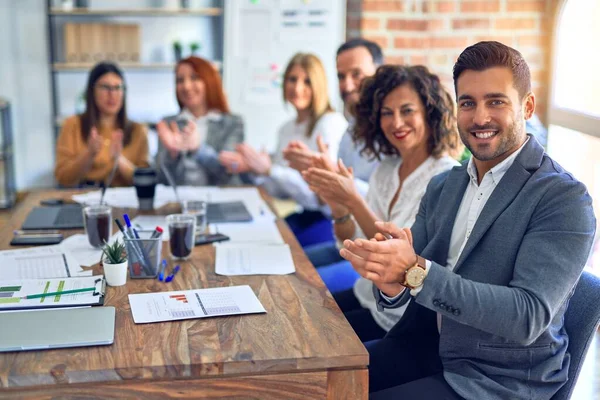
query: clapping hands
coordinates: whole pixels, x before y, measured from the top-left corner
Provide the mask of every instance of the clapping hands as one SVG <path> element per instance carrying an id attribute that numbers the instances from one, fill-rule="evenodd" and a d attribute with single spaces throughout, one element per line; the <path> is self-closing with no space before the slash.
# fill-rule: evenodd
<path id="1" fill-rule="evenodd" d="M 412 235 L 409 228 L 398 228 L 393 223 L 379 221 L 374 224 L 379 231 L 372 240 L 359 239 L 344 241 L 344 248 L 340 250 L 340 255 L 352 264 L 353 268 L 363 277 L 372 281 L 382 292 L 391 297 L 398 295 L 404 288 L 403 283 L 406 270 L 415 264 L 417 257 L 414 251 Z"/>

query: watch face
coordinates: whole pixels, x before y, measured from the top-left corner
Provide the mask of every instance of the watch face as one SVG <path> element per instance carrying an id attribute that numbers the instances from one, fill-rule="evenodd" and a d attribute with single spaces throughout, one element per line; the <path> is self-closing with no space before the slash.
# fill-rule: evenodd
<path id="1" fill-rule="evenodd" d="M 414 287 L 412 288 L 421 286 L 426 275 L 426 274 L 425 270 L 419 267 L 412 267 L 407 271 L 406 276 L 406 281 L 409 286 Z"/>

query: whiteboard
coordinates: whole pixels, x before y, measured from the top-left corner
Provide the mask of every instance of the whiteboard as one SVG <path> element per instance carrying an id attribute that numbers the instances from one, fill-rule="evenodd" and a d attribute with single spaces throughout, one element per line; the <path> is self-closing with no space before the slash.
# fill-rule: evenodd
<path id="1" fill-rule="evenodd" d="M 223 76 L 225 90 L 228 96 L 231 111 L 242 116 L 244 120 L 246 142 L 259 149 L 274 151 L 277 140 L 277 131 L 282 124 L 295 116 L 295 111 L 291 105 L 284 105 L 281 87 L 284 69 L 291 57 L 298 52 L 311 52 L 320 58 L 326 70 L 329 90 L 329 97 L 335 109 L 341 112 L 343 104 L 339 96 L 335 59 L 335 52 L 345 39 L 345 27 L 346 13 L 345 0 L 237 0 L 225 2 L 225 10 Z"/>

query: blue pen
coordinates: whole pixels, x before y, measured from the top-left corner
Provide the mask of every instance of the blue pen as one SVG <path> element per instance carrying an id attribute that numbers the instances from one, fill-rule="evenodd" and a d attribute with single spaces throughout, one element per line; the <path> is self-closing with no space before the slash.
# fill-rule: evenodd
<path id="1" fill-rule="evenodd" d="M 133 228 L 130 220 L 128 214 L 124 214 L 123 217 L 125 221 L 127 227 L 130 232 L 132 232 L 132 235 L 130 236 L 137 238 L 135 239 L 139 239 L 140 238 L 135 228 Z"/>
<path id="2" fill-rule="evenodd" d="M 163 259 L 162 262 L 160 273 L 158 277 L 159 281 L 164 281 L 164 273 L 167 264 L 166 259 Z"/>
<path id="3" fill-rule="evenodd" d="M 151 275 L 149 256 L 146 253 L 145 249 L 139 244 L 134 241 L 130 243 L 131 245 L 136 255 L 144 270 L 147 275 Z M 132 239 L 139 239 L 137 232 L 132 226 L 128 214 L 124 214 L 123 217 L 126 223 L 127 229 L 121 229 L 122 225 L 118 221 L 118 219 L 114 219 L 119 227 L 123 233 L 125 237 Z"/>
<path id="4" fill-rule="evenodd" d="M 165 279 L 165 282 L 170 282 L 172 281 L 174 277 L 180 269 L 180 267 L 178 264 L 173 270 L 171 274 Z"/>

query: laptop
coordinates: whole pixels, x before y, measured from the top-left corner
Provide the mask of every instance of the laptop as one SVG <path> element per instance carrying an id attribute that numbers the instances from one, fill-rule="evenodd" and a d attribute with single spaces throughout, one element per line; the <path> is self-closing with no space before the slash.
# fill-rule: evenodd
<path id="1" fill-rule="evenodd" d="M 222 223 L 245 222 L 252 221 L 252 216 L 242 201 L 235 201 L 231 202 L 209 203 L 207 205 L 207 223 Z"/>
<path id="2" fill-rule="evenodd" d="M 115 315 L 115 308 L 108 306 L 102 307 L 70 308 L 59 309 L 11 312 L 0 313 L 0 352 L 21 351 L 103 345 L 108 345 L 114 343 Z"/>
<path id="3" fill-rule="evenodd" d="M 39 207 L 33 208 L 22 225 L 22 230 L 43 229 L 80 229 L 84 228 L 82 208 L 79 204 L 67 204 L 59 206 Z"/>

